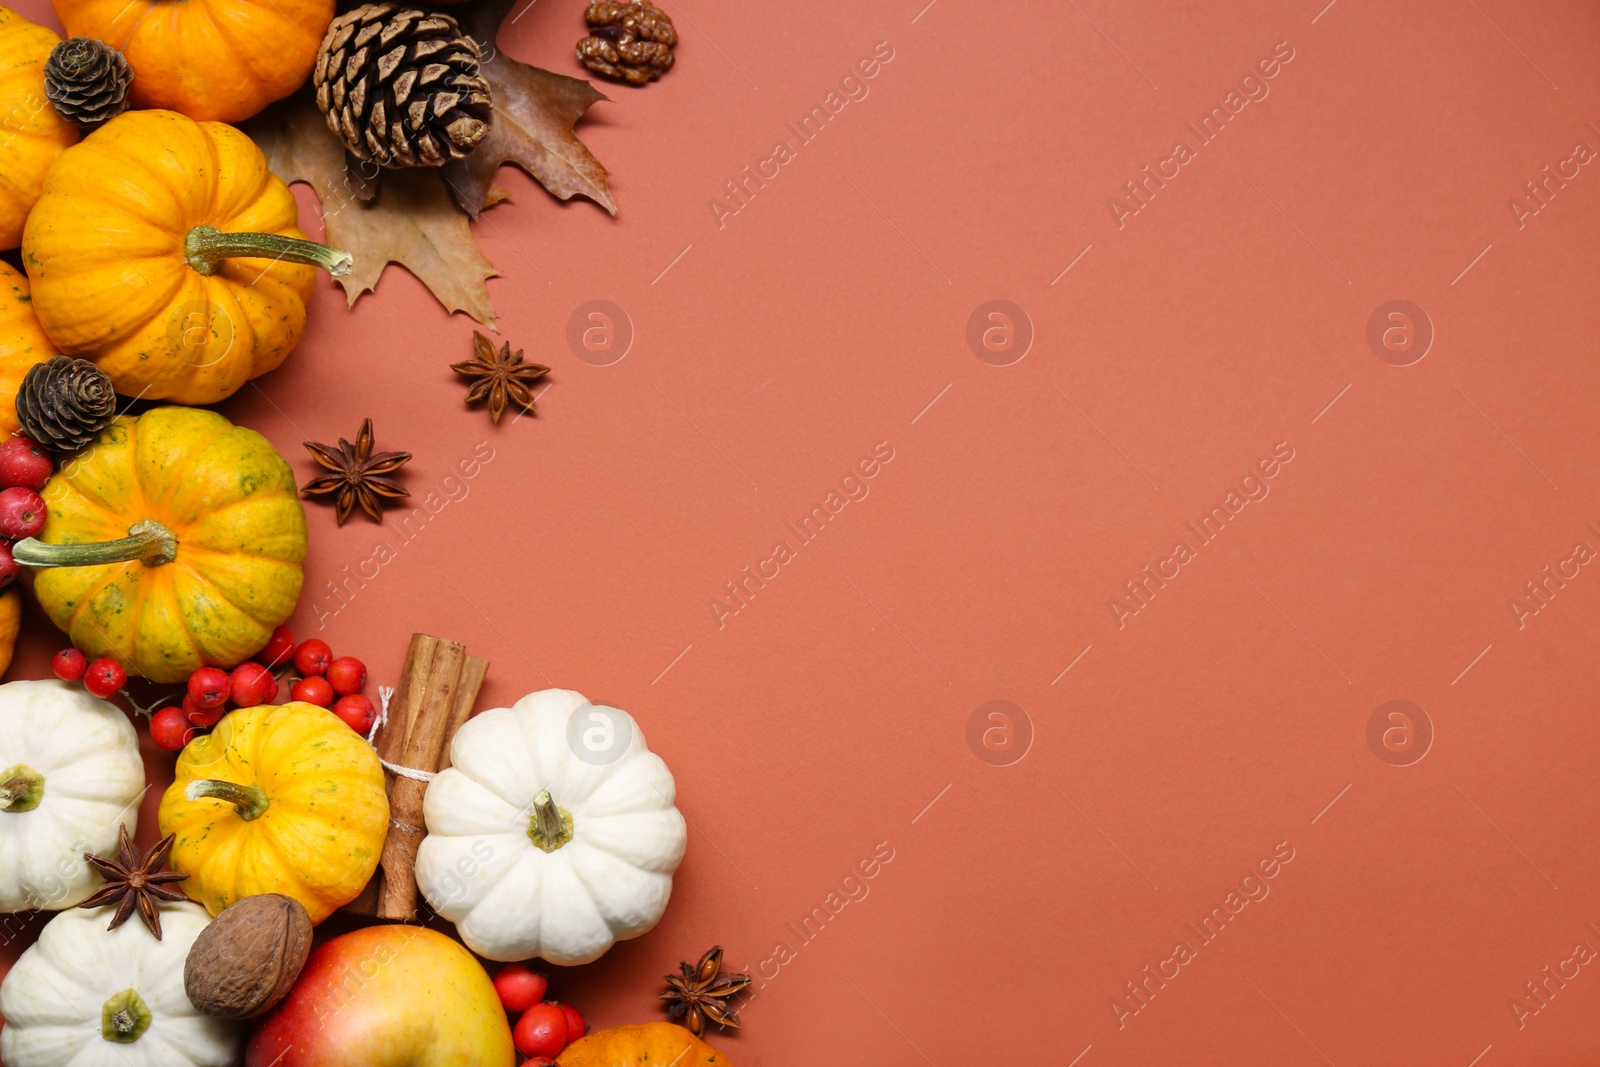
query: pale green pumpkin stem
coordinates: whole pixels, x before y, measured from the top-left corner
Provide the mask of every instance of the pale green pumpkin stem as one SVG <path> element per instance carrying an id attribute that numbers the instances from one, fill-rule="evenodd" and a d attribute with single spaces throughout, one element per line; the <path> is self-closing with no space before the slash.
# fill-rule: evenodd
<path id="1" fill-rule="evenodd" d="M 573 839 L 573 821 L 571 813 L 556 806 L 548 789 L 539 792 L 534 799 L 533 812 L 528 832 L 529 837 L 537 847 L 548 853 L 554 852 Z"/>
<path id="2" fill-rule="evenodd" d="M 0 773 L 0 812 L 25 813 L 38 807 L 42 799 L 44 784 L 44 777 L 24 764 L 18 764 Z"/>
<path id="3" fill-rule="evenodd" d="M 105 1040 L 116 1043 L 127 1044 L 137 1041 L 145 1032 L 151 1024 L 153 1017 L 148 1007 L 135 989 L 130 988 L 114 995 L 105 1002 L 102 1011 L 102 1035 Z"/>
<path id="4" fill-rule="evenodd" d="M 105 565 L 137 560 L 151 567 L 173 562 L 177 558 L 178 540 L 171 530 L 155 520 L 142 520 L 129 526 L 129 536 L 111 541 L 68 544 L 48 544 L 31 537 L 18 542 L 13 547 L 13 555 L 17 562 L 35 569 Z"/>
<path id="5" fill-rule="evenodd" d="M 353 261 L 350 254 L 310 240 L 277 234 L 256 232 L 225 232 L 209 225 L 202 224 L 191 229 L 186 237 L 184 250 L 186 260 L 191 267 L 203 275 L 214 274 L 229 258 L 242 258 L 280 260 L 320 267 L 337 276 L 349 275 Z"/>
<path id="6" fill-rule="evenodd" d="M 185 791 L 185 796 L 190 802 L 202 798 L 218 799 L 232 804 L 240 817 L 248 822 L 257 819 L 267 811 L 270 802 L 265 792 L 258 785 L 245 785 L 219 780 L 202 779 L 191 781 Z"/>

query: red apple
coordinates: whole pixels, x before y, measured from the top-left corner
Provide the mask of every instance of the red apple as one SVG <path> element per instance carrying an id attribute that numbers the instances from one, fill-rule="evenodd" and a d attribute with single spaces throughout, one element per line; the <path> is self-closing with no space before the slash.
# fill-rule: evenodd
<path id="1" fill-rule="evenodd" d="M 245 1067 L 345 1067 L 357 1061 L 365 1067 L 447 1067 L 469 1063 L 473 1067 L 515 1067 L 516 1057 L 509 1025 L 491 979 L 474 957 L 457 941 L 427 928 L 399 925 L 369 927 L 332 939 L 313 951 L 290 995 L 269 1014 L 247 1048 Z"/>

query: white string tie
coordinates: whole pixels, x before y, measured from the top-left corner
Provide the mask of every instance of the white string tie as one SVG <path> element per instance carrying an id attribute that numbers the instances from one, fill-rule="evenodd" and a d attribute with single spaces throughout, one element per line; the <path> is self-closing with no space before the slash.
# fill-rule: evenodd
<path id="1" fill-rule="evenodd" d="M 380 706 L 378 715 L 366 738 L 369 744 L 373 743 L 378 732 L 387 721 L 390 703 L 394 692 L 393 687 L 380 686 L 378 690 L 380 698 Z M 426 783 L 434 779 L 436 774 L 388 762 L 380 757 L 380 762 L 384 768 L 399 776 Z"/>

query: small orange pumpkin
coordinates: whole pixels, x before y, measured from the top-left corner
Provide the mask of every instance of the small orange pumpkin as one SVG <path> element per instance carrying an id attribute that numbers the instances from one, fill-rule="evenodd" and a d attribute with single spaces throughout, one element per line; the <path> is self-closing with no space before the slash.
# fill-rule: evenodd
<path id="1" fill-rule="evenodd" d="M 21 585 L 14 583 L 0 594 L 0 676 L 10 668 L 19 634 L 22 609 Z"/>
<path id="2" fill-rule="evenodd" d="M 39 196 L 45 174 L 60 152 L 80 140 L 78 128 L 60 117 L 45 97 L 43 72 L 49 53 L 60 40 L 51 30 L 28 21 L 9 8 L 0 5 L 0 249 L 15 248 L 19 244 L 26 216 Z"/>
<path id="3" fill-rule="evenodd" d="M 62 154 L 25 227 L 23 253 L 38 323 L 61 352 L 95 361 L 124 396 L 213 405 L 280 364 L 301 338 L 317 265 L 338 273 L 348 272 L 351 256 L 303 239 L 294 194 L 269 170 L 262 152 L 243 132 L 218 122 L 195 122 L 173 111 L 126 111 Z"/>
<path id="4" fill-rule="evenodd" d="M 558 1067 L 700 1067 L 731 1067 L 726 1057 L 686 1029 L 668 1022 L 655 1021 L 643 1024 L 618 1026 L 591 1033 L 567 1045 L 557 1058 Z"/>
<path id="5" fill-rule="evenodd" d="M 34 316 L 27 277 L 0 261 L 0 437 L 12 436 L 20 428 L 15 412 L 14 398 L 27 371 L 34 365 L 45 360 L 56 351 Z"/>
<path id="6" fill-rule="evenodd" d="M 298 89 L 309 77 L 319 45 L 334 13 L 334 0 L 53 0 L 53 6 L 69 35 L 94 37 L 122 50 L 135 72 L 129 96 L 136 107 L 170 109 L 198 120 L 239 122 Z"/>

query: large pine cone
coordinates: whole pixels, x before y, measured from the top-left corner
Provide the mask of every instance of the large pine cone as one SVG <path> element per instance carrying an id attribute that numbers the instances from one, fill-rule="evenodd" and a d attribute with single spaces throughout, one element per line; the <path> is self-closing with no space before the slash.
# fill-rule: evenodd
<path id="1" fill-rule="evenodd" d="M 15 399 L 16 413 L 23 432 L 49 450 L 61 452 L 72 452 L 85 448 L 115 417 L 116 397 L 109 376 L 91 361 L 62 355 L 56 355 L 26 371 Z"/>
<path id="2" fill-rule="evenodd" d="M 45 95 L 60 116 L 89 133 L 128 108 L 127 96 L 134 72 L 126 57 L 117 49 L 96 39 L 85 37 L 72 37 L 55 45 L 48 57 L 45 68 Z"/>
<path id="3" fill-rule="evenodd" d="M 673 48 L 678 39 L 674 25 L 666 13 L 647 0 L 593 0 L 584 13 L 591 34 L 578 42 L 576 53 L 581 64 L 595 73 L 634 85 L 644 85 L 670 70 L 674 62 Z"/>
<path id="4" fill-rule="evenodd" d="M 480 71 L 480 46 L 450 16 L 383 3 L 363 5 L 333 20 L 321 45 L 313 75 L 317 103 L 331 128 L 355 157 L 394 167 L 438 166 L 467 155 L 487 136 L 493 108 L 489 84 Z"/>

